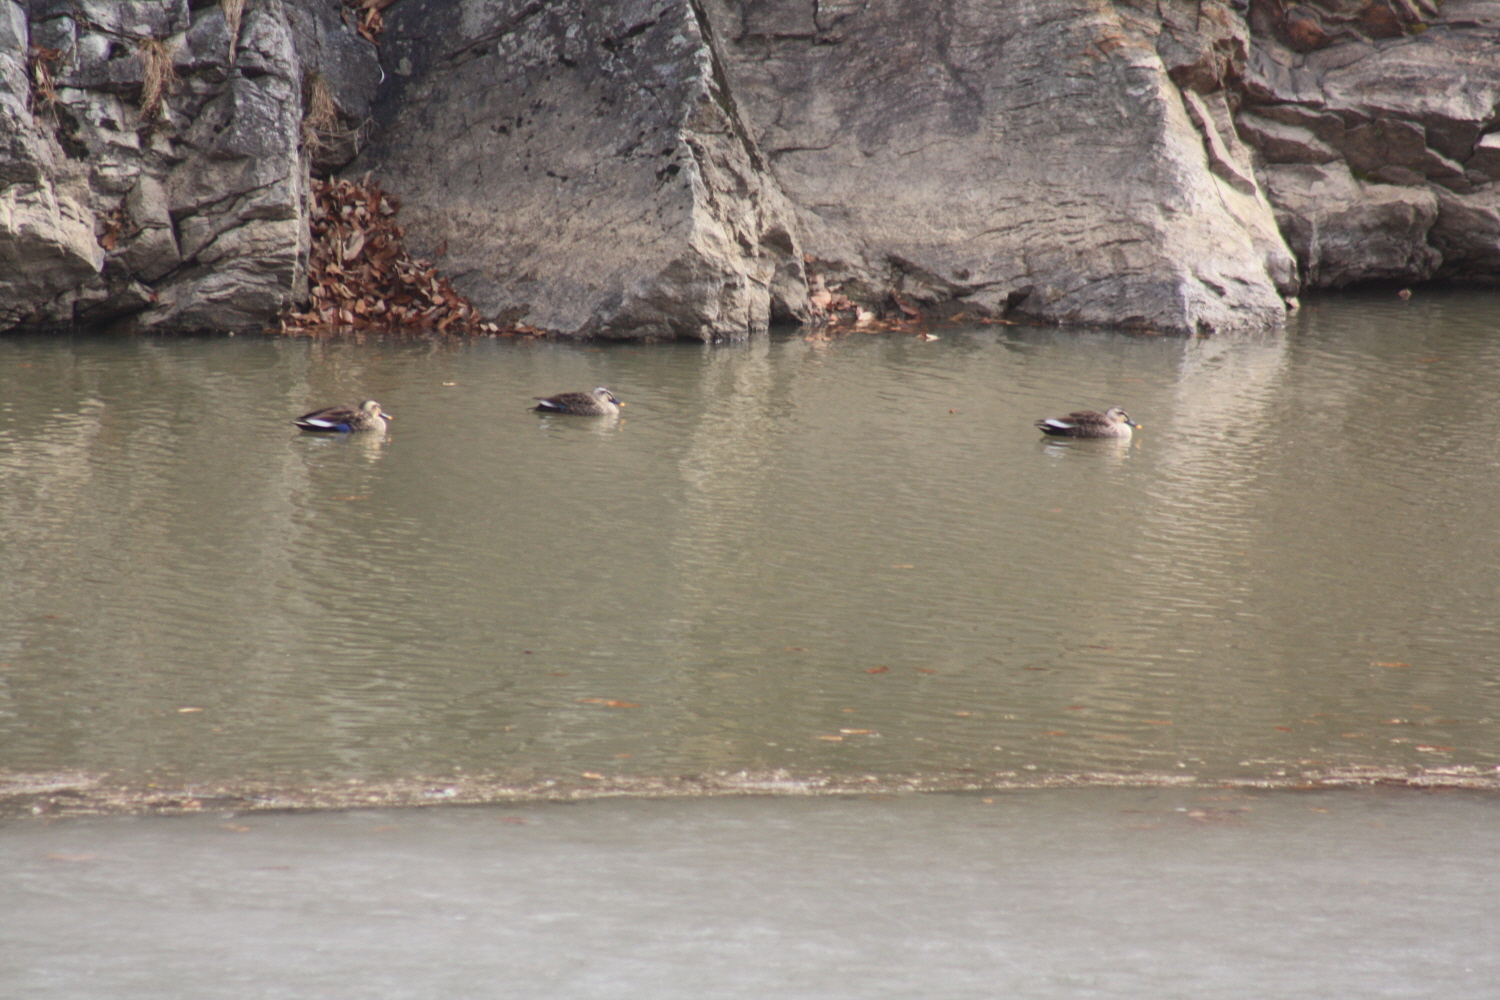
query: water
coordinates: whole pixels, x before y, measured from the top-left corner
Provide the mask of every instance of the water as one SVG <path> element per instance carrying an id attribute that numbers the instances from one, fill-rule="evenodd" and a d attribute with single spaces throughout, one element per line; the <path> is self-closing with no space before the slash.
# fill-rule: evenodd
<path id="1" fill-rule="evenodd" d="M 1317 299 L 1279 337 L 1196 341 L 1004 327 L 944 331 L 935 343 L 900 336 L 788 337 L 731 347 L 307 342 L 275 339 L 0 339 L 0 776 L 78 772 L 136 788 L 195 782 L 304 786 L 472 775 L 496 788 L 537 781 L 607 782 L 738 771 L 888 782 L 944 776 L 1033 781 L 1084 774 L 1275 782 L 1362 768 L 1494 772 L 1500 739 L 1500 355 L 1492 295 L 1428 294 Z M 1132 442 L 1043 443 L 1034 419 L 1115 402 L 1146 426 Z M 372 397 L 396 416 L 385 441 L 299 434 L 289 420 L 315 407 Z M 532 396 L 605 384 L 628 403 L 620 420 L 543 417 L 526 410 Z"/>
<path id="2" fill-rule="evenodd" d="M 1350 997 L 1489 1000 L 1500 976 L 1492 929 L 1500 861 L 1494 850 L 1497 799 L 1464 793 L 1222 793 L 1091 789 L 987 796 L 910 796 L 869 800 L 597 801 L 578 806 L 425 810 L 11 823 L 0 841 L 0 990 L 14 1000 L 411 997 L 616 998 L 1094 998 L 1160 1000 L 1345 1000 Z"/>

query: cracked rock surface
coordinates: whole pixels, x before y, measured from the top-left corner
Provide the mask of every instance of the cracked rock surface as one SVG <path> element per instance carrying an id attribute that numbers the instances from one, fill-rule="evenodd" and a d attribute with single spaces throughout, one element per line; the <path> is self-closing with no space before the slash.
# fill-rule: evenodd
<path id="1" fill-rule="evenodd" d="M 772 318 L 805 319 L 807 291 L 791 211 L 748 132 L 725 82 L 710 27 L 694 4 L 677 0 L 562 0 L 553 3 L 410 0 L 391 10 L 382 47 L 385 62 L 398 82 L 381 103 L 381 136 L 355 166 L 373 168 L 403 199 L 403 219 L 423 256 L 447 250 L 438 262 L 480 310 L 569 335 L 620 338 L 734 340 L 766 329 Z"/>
<path id="2" fill-rule="evenodd" d="M 399 199 L 410 249 L 435 263 L 486 317 L 564 336 L 715 341 L 747 338 L 775 322 L 817 319 L 820 297 L 907 314 L 992 316 L 1188 333 L 1274 328 L 1298 292 L 1375 280 L 1497 283 L 1500 258 L 1500 0 L 692 0 L 393 0 L 378 49 L 342 0 L 250 0 L 227 11 L 217 0 L 0 0 L 0 328 L 65 326 L 168 331 L 261 329 L 307 296 L 309 176 L 370 170 Z M 333 118 L 315 118 L 316 94 Z"/>
<path id="3" fill-rule="evenodd" d="M 380 72 L 373 48 L 346 24 L 339 0 L 250 0 L 232 27 L 221 5 L 183 0 L 0 0 L 0 204 L 0 327 L 80 325 L 128 330 L 259 330 L 283 307 L 306 295 L 308 151 L 302 134 L 304 89 L 315 76 L 331 80 L 341 110 L 350 121 L 366 113 Z M 164 99 L 158 108 L 147 107 L 147 76 L 165 73 Z"/>
<path id="4" fill-rule="evenodd" d="M 1060 322 L 1133 324 L 1165 331 L 1258 328 L 1280 324 L 1285 310 L 1277 285 L 1294 291 L 1293 266 L 1243 151 L 1225 112 L 1217 116 L 1201 101 L 1195 122 L 1156 47 L 1163 23 L 1139 10 L 1081 0 L 1024 0 L 1020 2 L 893 0 L 880 4 L 745 0 L 717 5 L 724 32 L 735 36 L 731 75 L 762 144 L 797 211 L 805 245 L 847 289 L 893 287 L 920 303 L 954 300 L 986 311 Z M 1216 166 L 1204 152 L 1207 140 L 1222 152 Z"/>
<path id="5" fill-rule="evenodd" d="M 1242 77 L 1243 101 L 1237 119 L 1241 131 L 1259 150 L 1259 177 L 1275 209 L 1277 221 L 1302 266 L 1304 287 L 1339 287 L 1370 280 L 1420 281 L 1437 277 L 1490 285 L 1500 279 L 1500 189 L 1500 141 L 1493 132 L 1500 100 L 1500 4 L 1489 0 L 1408 0 L 1365 4 L 1323 0 L 1315 3 L 1256 3 L 1249 12 L 1255 39 Z"/>

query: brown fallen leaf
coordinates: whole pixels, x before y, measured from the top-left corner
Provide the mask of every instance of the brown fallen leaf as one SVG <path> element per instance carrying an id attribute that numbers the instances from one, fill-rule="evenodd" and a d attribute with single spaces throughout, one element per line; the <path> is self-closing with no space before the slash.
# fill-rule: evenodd
<path id="1" fill-rule="evenodd" d="M 868 668 L 865 672 L 868 674 L 881 674 L 890 672 L 891 668 L 887 666 L 879 666 L 872 668 Z"/>
<path id="2" fill-rule="evenodd" d="M 411 258 L 403 248 L 404 230 L 394 220 L 400 201 L 384 193 L 367 175 L 361 180 L 344 179 L 312 182 L 311 241 L 308 264 L 310 306 L 306 311 L 288 310 L 281 318 L 280 330 L 286 334 L 313 334 L 344 329 L 402 329 L 451 334 L 532 334 L 538 331 L 518 324 L 507 327 L 485 320 L 428 261 Z M 367 14 L 378 18 L 378 13 L 367 7 Z"/>

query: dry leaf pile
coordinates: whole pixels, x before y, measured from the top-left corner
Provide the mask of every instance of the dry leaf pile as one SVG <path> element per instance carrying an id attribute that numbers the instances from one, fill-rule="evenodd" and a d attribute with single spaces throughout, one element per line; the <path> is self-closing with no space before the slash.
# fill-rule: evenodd
<path id="1" fill-rule="evenodd" d="M 378 44 L 379 40 L 384 28 L 382 11 L 396 0 L 346 0 L 347 5 L 355 11 L 358 33 L 372 43 Z"/>
<path id="2" fill-rule="evenodd" d="M 813 331 L 807 339 L 819 340 L 856 331 L 863 333 L 911 333 L 925 340 L 939 339 L 927 330 L 934 323 L 992 324 L 998 323 L 1009 324 L 1006 320 L 980 315 L 938 310 L 930 316 L 894 287 L 888 290 L 884 299 L 872 309 L 853 301 L 836 286 L 830 288 L 823 274 L 815 270 L 822 263 L 811 255 L 804 255 L 804 262 L 809 266 L 808 289 Z"/>
<path id="3" fill-rule="evenodd" d="M 482 319 L 474 308 L 429 261 L 412 258 L 402 246 L 403 230 L 395 221 L 400 202 L 367 176 L 361 180 L 313 180 L 312 243 L 308 264 L 310 303 L 306 311 L 289 313 L 281 319 L 281 333 L 304 334 L 344 330 L 400 330 L 472 335 L 537 332 L 526 326 L 506 327 Z"/>
<path id="4" fill-rule="evenodd" d="M 925 333 L 926 319 L 921 312 L 896 291 L 890 291 L 887 298 L 887 306 L 879 313 L 860 306 L 841 292 L 829 290 L 822 275 L 814 274 L 809 279 L 809 300 L 814 326 L 824 333 L 843 333 L 853 330 L 870 333 L 878 332 Z"/>

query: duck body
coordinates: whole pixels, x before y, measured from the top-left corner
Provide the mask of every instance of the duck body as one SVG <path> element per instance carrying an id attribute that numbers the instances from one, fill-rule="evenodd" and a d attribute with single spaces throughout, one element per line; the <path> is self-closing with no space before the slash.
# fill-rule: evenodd
<path id="1" fill-rule="evenodd" d="M 533 408 L 538 412 L 568 414 L 590 416 L 611 416 L 618 415 L 622 404 L 606 387 L 598 387 L 589 392 L 568 392 L 546 397 L 536 397 L 537 405 Z"/>
<path id="2" fill-rule="evenodd" d="M 1129 439 L 1134 429 L 1139 427 L 1121 407 L 1115 406 L 1102 413 L 1094 411 L 1077 411 L 1060 418 L 1046 418 L 1036 421 L 1034 426 L 1049 436 L 1079 438 L 1108 438 Z"/>
<path id="3" fill-rule="evenodd" d="M 293 423 L 305 431 L 331 433 L 369 432 L 384 433 L 388 420 L 392 419 L 391 415 L 383 412 L 379 403 L 373 400 L 367 400 L 356 406 L 342 405 L 317 410 L 297 418 Z"/>

